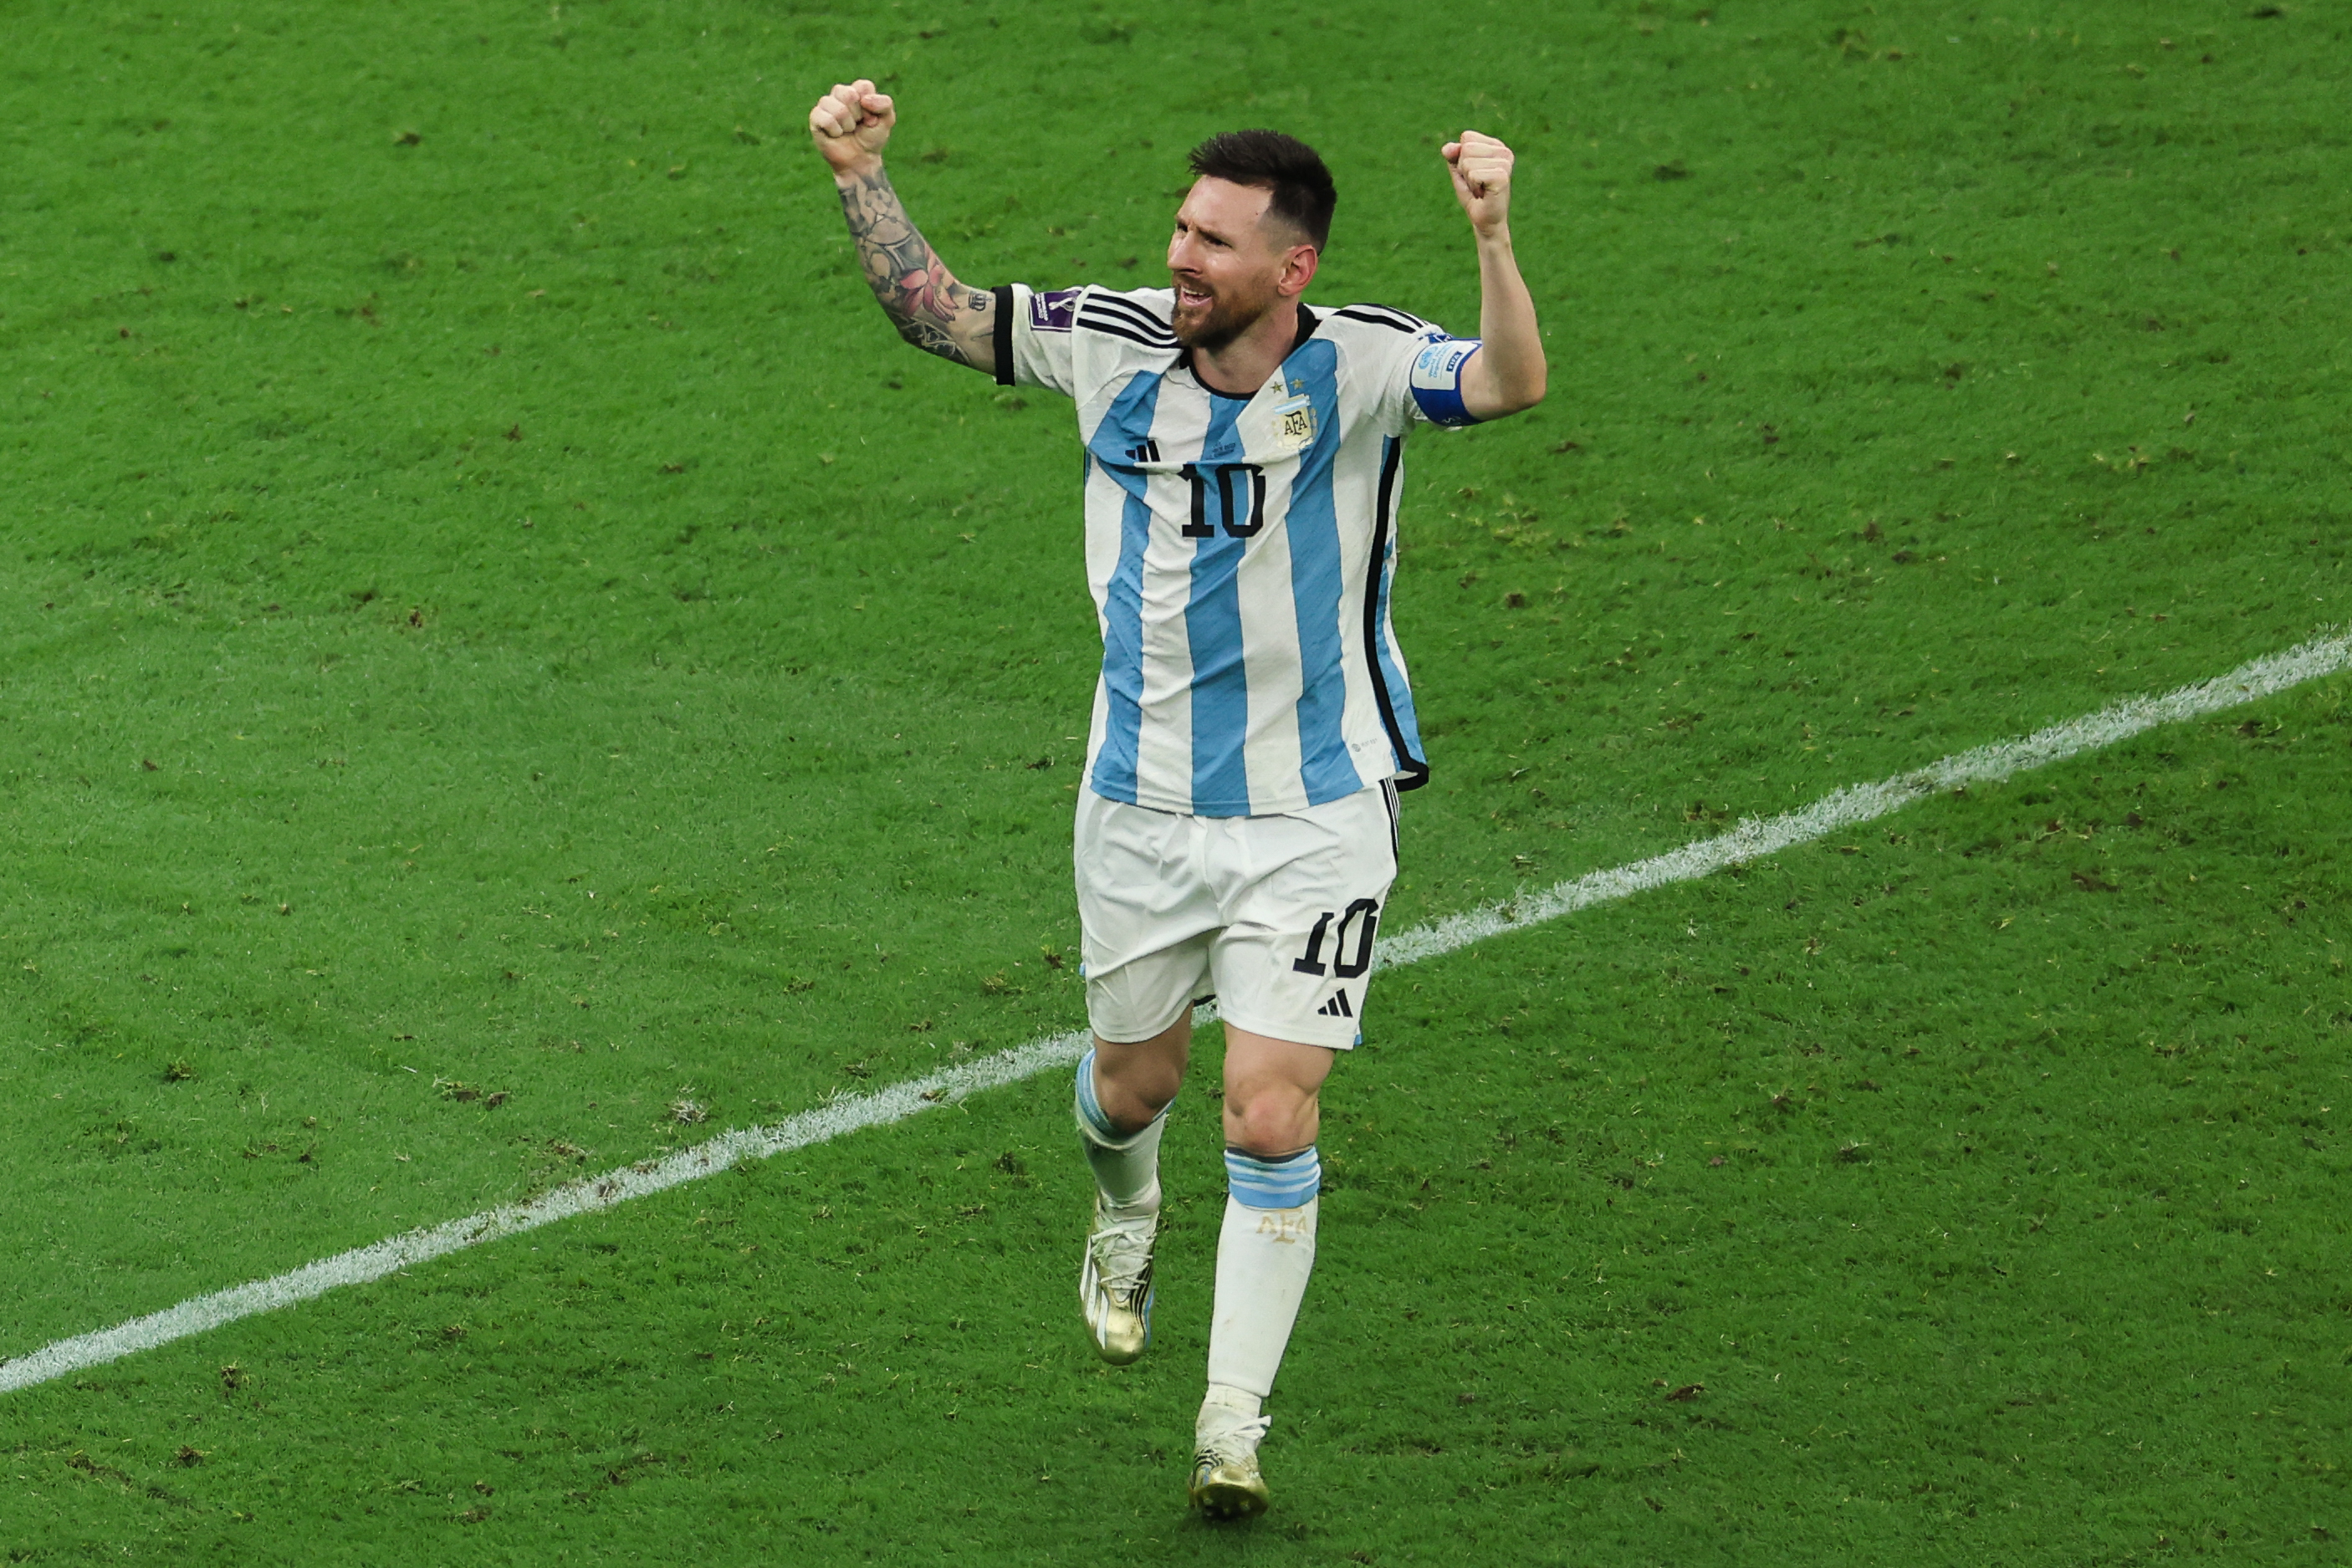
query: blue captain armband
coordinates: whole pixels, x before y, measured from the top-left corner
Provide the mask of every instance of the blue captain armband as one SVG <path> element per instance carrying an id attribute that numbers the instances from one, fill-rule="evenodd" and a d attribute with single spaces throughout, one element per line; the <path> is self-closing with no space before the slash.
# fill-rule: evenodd
<path id="1" fill-rule="evenodd" d="M 1465 426 L 1479 423 L 1467 410 L 1460 392 L 1462 371 L 1483 346 L 1479 340 L 1440 339 L 1428 342 L 1419 351 L 1412 365 L 1410 381 L 1411 394 L 1423 416 L 1437 425 L 1454 427 Z"/>

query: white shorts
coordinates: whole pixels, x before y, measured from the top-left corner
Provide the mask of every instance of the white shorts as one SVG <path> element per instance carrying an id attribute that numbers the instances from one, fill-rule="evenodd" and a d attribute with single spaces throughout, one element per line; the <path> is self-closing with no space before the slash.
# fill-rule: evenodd
<path id="1" fill-rule="evenodd" d="M 1154 810 L 1082 792 L 1076 816 L 1075 857 L 1088 1013 L 1095 1034 L 1114 1043 L 1149 1040 L 1173 1025 L 1188 1005 L 1215 996 L 1224 1020 L 1247 1031 L 1285 1040 L 1345 1050 L 1358 1043 L 1378 915 L 1397 872 L 1397 804 L 1394 786 L 1387 783 L 1296 813 L 1247 817 L 1202 817 Z"/>

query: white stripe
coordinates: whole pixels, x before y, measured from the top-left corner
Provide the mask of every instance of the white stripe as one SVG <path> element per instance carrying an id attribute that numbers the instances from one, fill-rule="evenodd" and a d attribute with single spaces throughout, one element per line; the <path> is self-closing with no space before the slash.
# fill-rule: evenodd
<path id="1" fill-rule="evenodd" d="M 200 1297 L 116 1326 L 57 1342 L 0 1365 L 0 1394 L 43 1383 L 353 1284 L 367 1282 L 460 1249 L 662 1191 L 761 1158 L 901 1121 L 932 1106 L 1076 1061 L 1090 1042 L 1079 1030 L 858 1097 L 837 1100 L 770 1126 L 730 1131 L 693 1148 L 559 1188 L 526 1203 L 505 1206 L 334 1256 L 285 1274 Z M 2226 675 L 2154 697 L 2135 698 L 2025 737 L 1982 747 L 1876 783 L 1845 788 L 1798 810 L 1766 819 L 1744 819 L 1732 831 L 1666 853 L 1446 918 L 1382 943 L 1378 966 L 1384 968 L 1439 956 L 1494 936 L 1717 871 L 1875 820 L 1923 797 L 1972 783 L 1993 781 L 2121 742 L 2163 724 L 2210 715 L 2352 667 L 2352 636 L 2335 634 L 2250 662 Z"/>
<path id="2" fill-rule="evenodd" d="M 2135 698 L 2021 737 L 1978 747 L 1875 783 L 1846 787 L 1797 810 L 1765 819 L 1744 819 L 1728 832 L 1640 862 L 1588 875 L 1523 897 L 1452 915 L 1383 944 L 1375 967 L 1417 962 L 1510 931 L 1674 883 L 1693 880 L 1771 852 L 1869 822 L 1925 796 L 1978 782 L 1989 782 L 2119 743 L 2158 726 L 2221 711 L 2352 666 L 2352 638 L 2338 634 L 2255 660 L 2225 675 L 2154 697 Z"/>
<path id="3" fill-rule="evenodd" d="M 1372 651 L 1365 647 L 1365 595 L 1377 590 L 1387 562 L 1371 559 L 1370 546 L 1378 515 L 1380 477 L 1386 443 L 1368 440 L 1343 444 L 1334 462 L 1334 492 L 1342 538 L 1342 559 L 1349 568 L 1338 611 L 1345 696 L 1342 737 L 1360 778 L 1370 779 L 1391 778 L 1398 766 L 1380 712 L 1373 685 Z M 1389 550 L 1395 549 L 1397 517 L 1390 514 Z"/>
<path id="4" fill-rule="evenodd" d="M 1147 494 L 1154 503 L 1141 566 L 1141 698 L 1136 768 L 1137 802 L 1160 810 L 1189 810 L 1193 777 L 1192 690 L 1193 674 L 1187 613 L 1198 542 L 1162 524 L 1165 518 L 1190 518 L 1191 486 L 1176 470 L 1154 471 L 1147 477 Z M 1174 397 L 1163 382 L 1150 433 L 1165 453 L 1198 455 L 1210 415 L 1206 397 Z"/>
<path id="5" fill-rule="evenodd" d="M 1245 682 L 1244 776 L 1253 802 L 1300 791 L 1302 754 L 1297 714 L 1301 695 L 1300 643 L 1287 515 L 1297 467 L 1293 463 L 1266 476 L 1268 530 L 1247 545 L 1250 559 L 1235 579 Z"/>
<path id="6" fill-rule="evenodd" d="M 176 1341 L 233 1321 L 311 1299 L 338 1287 L 365 1283 L 458 1250 L 719 1174 L 747 1159 L 759 1159 L 904 1119 L 934 1104 L 1022 1080 L 1077 1059 L 1091 1041 L 1084 1030 L 1057 1036 L 863 1096 L 836 1100 L 770 1126 L 732 1130 L 695 1147 L 560 1187 L 528 1202 L 504 1206 L 331 1257 L 282 1275 L 189 1300 L 171 1308 L 109 1328 L 54 1343 L 35 1353 L 0 1364 L 0 1392 L 13 1391 Z"/>

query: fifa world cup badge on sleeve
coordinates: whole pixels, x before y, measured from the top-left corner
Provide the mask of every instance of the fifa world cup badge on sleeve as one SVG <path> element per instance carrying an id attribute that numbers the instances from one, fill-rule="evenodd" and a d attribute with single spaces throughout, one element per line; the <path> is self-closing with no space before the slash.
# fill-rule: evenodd
<path id="1" fill-rule="evenodd" d="M 1081 290 L 1073 288 L 1031 294 L 1029 300 L 1030 324 L 1034 331 L 1072 332 Z"/>
<path id="2" fill-rule="evenodd" d="M 1440 339 L 1426 344 L 1416 356 L 1411 373 L 1410 391 L 1422 413 L 1433 423 L 1444 426 L 1464 426 L 1478 423 L 1468 412 L 1459 392 L 1463 368 L 1483 345 L 1478 340 Z"/>

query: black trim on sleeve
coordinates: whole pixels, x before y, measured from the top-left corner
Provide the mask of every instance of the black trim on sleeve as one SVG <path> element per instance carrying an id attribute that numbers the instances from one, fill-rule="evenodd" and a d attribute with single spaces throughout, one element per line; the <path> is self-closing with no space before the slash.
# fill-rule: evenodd
<path id="1" fill-rule="evenodd" d="M 1407 748 L 1380 663 L 1379 640 L 1384 608 L 1385 567 L 1396 484 L 1401 469 L 1402 442 L 1389 436 L 1378 486 L 1375 528 L 1370 544 L 1370 578 L 1365 592 L 1365 652 L 1377 706 L 1403 776 L 1394 782 L 1399 790 L 1414 789 L 1427 783 L 1430 770 L 1425 759 L 1412 756 Z"/>
<path id="2" fill-rule="evenodd" d="M 1014 290 L 1012 285 L 992 288 L 997 314 L 992 326 L 994 366 L 994 379 L 997 385 L 1010 387 L 1015 385 L 1013 344 Z"/>

